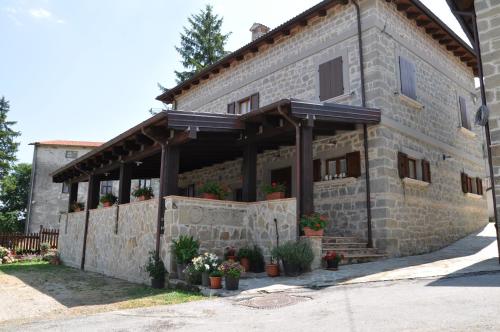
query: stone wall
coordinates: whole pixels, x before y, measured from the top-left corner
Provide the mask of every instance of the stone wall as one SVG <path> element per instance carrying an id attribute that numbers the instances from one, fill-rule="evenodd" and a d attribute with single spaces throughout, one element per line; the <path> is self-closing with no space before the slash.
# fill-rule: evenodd
<path id="1" fill-rule="evenodd" d="M 83 241 L 85 222 L 85 212 L 76 212 L 69 214 L 64 214 L 62 217 L 62 222 L 59 234 L 58 245 L 58 249 L 62 260 L 64 264 L 73 267 L 80 268 L 83 248 Z"/>

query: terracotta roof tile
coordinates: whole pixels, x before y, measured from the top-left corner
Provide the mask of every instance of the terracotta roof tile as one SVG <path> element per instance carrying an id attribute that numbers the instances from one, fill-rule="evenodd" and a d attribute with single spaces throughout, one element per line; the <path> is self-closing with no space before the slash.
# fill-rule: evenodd
<path id="1" fill-rule="evenodd" d="M 101 146 L 104 142 L 84 141 L 62 140 L 48 140 L 46 141 L 41 141 L 33 143 L 31 144 L 38 145 L 45 145 L 64 146 L 85 147 L 96 147 Z"/>

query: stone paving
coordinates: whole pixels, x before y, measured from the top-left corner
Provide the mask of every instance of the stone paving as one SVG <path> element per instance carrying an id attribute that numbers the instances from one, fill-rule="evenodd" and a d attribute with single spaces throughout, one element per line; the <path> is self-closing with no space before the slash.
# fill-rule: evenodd
<path id="1" fill-rule="evenodd" d="M 281 277 L 273 278 L 267 278 L 262 274 L 240 279 L 240 290 L 236 292 L 203 289 L 202 292 L 207 295 L 220 296 L 233 296 L 238 295 L 243 297 L 258 293 L 270 293 L 288 291 L 293 291 L 304 288 L 318 288 L 342 284 L 346 284 L 435 277 L 452 276 L 469 273 L 477 273 L 495 271 L 500 271 L 500 266 L 498 259 L 496 237 L 494 225 L 490 223 L 482 230 L 466 237 L 445 248 L 428 254 L 383 260 L 375 262 L 342 266 L 338 271 L 318 270 L 303 275 L 296 278 Z"/>

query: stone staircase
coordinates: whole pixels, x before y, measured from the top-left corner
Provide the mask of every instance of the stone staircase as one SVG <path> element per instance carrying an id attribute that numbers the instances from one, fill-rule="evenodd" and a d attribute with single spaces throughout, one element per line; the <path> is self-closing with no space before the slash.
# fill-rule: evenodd
<path id="1" fill-rule="evenodd" d="M 367 248 L 366 242 L 355 237 L 327 236 L 323 236 L 322 243 L 322 255 L 325 255 L 329 251 L 335 251 L 336 253 L 343 254 L 344 258 L 340 264 L 347 264 L 360 263 L 374 261 L 385 258 L 386 254 L 375 248 Z"/>

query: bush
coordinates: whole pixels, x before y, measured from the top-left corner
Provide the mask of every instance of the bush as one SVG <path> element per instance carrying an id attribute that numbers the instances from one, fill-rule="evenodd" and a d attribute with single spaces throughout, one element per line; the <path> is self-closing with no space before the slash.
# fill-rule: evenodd
<path id="1" fill-rule="evenodd" d="M 304 227 L 308 227 L 315 231 L 317 231 L 325 228 L 327 223 L 327 217 L 318 213 L 312 213 L 314 214 L 307 215 L 303 215 L 300 221 L 300 226 L 302 230 Z"/>
<path id="2" fill-rule="evenodd" d="M 199 243 L 196 239 L 195 241 L 192 236 L 181 235 L 178 240 L 172 240 L 172 251 L 176 258 L 176 262 L 179 264 L 183 264 L 190 263 L 198 254 L 199 247 Z"/>
<path id="3" fill-rule="evenodd" d="M 225 198 L 229 192 L 229 188 L 223 186 L 215 182 L 211 181 L 207 181 L 199 189 L 201 193 L 207 193 L 212 194 L 216 196 L 221 200 Z"/>
<path id="4" fill-rule="evenodd" d="M 9 249 L 0 246 L 0 260 L 9 255 L 10 253 Z"/>
<path id="5" fill-rule="evenodd" d="M 144 188 L 139 188 L 133 191 L 132 195 L 135 197 L 138 197 L 143 196 L 148 199 L 154 197 L 153 191 L 152 187 L 142 187 Z"/>
<path id="6" fill-rule="evenodd" d="M 307 240 L 301 240 L 296 242 L 294 241 L 290 241 L 273 249 L 273 256 L 283 261 L 284 265 L 292 265 L 298 267 L 299 272 L 304 272 L 310 270 L 310 266 L 314 258 L 314 254 L 310 245 Z"/>
<path id="7" fill-rule="evenodd" d="M 160 279 L 164 278 L 167 271 L 164 265 L 164 264 L 160 258 L 157 258 L 156 251 L 150 251 L 148 261 L 145 266 L 145 269 L 149 274 L 152 279 Z"/>
<path id="8" fill-rule="evenodd" d="M 40 244 L 40 250 L 42 255 L 48 252 L 50 248 L 50 244 L 46 242 Z"/>
<path id="9" fill-rule="evenodd" d="M 201 283 L 202 276 L 201 278 L 202 272 L 198 270 L 197 270 L 194 264 L 188 264 L 184 270 L 183 272 L 185 276 L 185 280 L 189 283 L 194 285 L 198 284 L 202 284 Z"/>
<path id="10" fill-rule="evenodd" d="M 254 245 L 253 250 L 251 250 L 251 252 L 250 257 L 248 257 L 250 261 L 250 270 L 257 273 L 264 272 L 265 268 L 265 262 L 264 257 L 262 251 L 258 246 Z"/>

